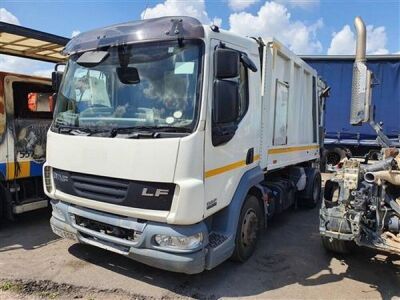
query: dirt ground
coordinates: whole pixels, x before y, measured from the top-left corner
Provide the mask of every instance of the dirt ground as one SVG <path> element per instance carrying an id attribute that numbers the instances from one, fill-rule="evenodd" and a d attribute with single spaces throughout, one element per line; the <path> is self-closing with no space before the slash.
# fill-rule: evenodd
<path id="1" fill-rule="evenodd" d="M 44 210 L 23 215 L 14 223 L 0 224 L 0 299 L 155 299 L 197 298 L 210 299 L 240 297 L 278 299 L 361 299 L 400 299 L 400 257 L 390 257 L 363 249 L 349 256 L 334 256 L 323 249 L 318 232 L 318 209 L 309 210 L 299 209 L 288 211 L 272 219 L 258 246 L 255 254 L 245 265 L 228 261 L 213 270 L 190 276 L 168 272 L 149 267 L 113 253 L 90 246 L 77 244 L 72 241 L 60 239 L 52 233 L 49 224 L 50 211 Z"/>

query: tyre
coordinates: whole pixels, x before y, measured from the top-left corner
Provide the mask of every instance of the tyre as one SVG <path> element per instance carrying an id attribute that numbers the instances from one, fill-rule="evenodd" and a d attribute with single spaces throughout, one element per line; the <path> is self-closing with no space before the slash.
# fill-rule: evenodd
<path id="1" fill-rule="evenodd" d="M 236 261 L 245 262 L 254 253 L 260 234 L 263 224 L 263 213 L 259 201 L 256 197 L 252 195 L 248 195 L 242 208 L 241 211 L 237 228 L 236 236 L 235 241 L 235 247 L 234 252 L 231 258 Z"/>
<path id="2" fill-rule="evenodd" d="M 321 186 L 322 182 L 321 173 L 316 169 L 310 169 L 307 173 L 307 182 L 305 190 L 302 193 L 300 197 L 301 199 L 300 204 L 305 207 L 308 208 L 315 208 L 318 204 L 321 198 Z"/>
<path id="3" fill-rule="evenodd" d="M 354 243 L 349 241 L 345 241 L 326 237 L 321 237 L 322 239 L 322 244 L 326 250 L 330 251 L 331 252 L 342 254 L 347 254 L 351 252 L 351 251 L 354 247 Z"/>
<path id="4" fill-rule="evenodd" d="M 341 160 L 346 157 L 346 152 L 342 149 L 338 147 L 334 147 L 336 148 L 328 149 L 326 156 L 326 164 L 331 166 L 335 166 L 338 165 Z"/>

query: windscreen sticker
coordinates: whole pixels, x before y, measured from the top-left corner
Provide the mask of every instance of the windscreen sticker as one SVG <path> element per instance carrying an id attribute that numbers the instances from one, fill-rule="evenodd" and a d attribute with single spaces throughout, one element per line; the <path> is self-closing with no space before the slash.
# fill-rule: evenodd
<path id="1" fill-rule="evenodd" d="M 171 124 L 174 123 L 175 119 L 174 118 L 170 116 L 171 117 L 167 117 L 165 121 L 167 124 Z"/>
<path id="2" fill-rule="evenodd" d="M 173 117 L 176 119 L 177 119 L 181 118 L 183 114 L 182 111 L 176 111 L 173 113 Z"/>
<path id="3" fill-rule="evenodd" d="M 193 62 L 177 62 L 176 61 L 175 66 L 174 74 L 193 74 L 194 70 L 195 63 Z"/>

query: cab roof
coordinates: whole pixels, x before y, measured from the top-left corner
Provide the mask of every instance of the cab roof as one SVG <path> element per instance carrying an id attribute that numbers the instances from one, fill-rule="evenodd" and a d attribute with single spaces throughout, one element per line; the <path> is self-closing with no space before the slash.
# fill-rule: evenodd
<path id="1" fill-rule="evenodd" d="M 39 60 L 42 61 L 58 63 L 63 61 L 67 58 L 61 53 L 65 45 L 69 42 L 68 38 L 63 37 L 47 33 L 16 25 L 3 22 L 0 22 L 0 54 L 4 54 Z"/>
<path id="2" fill-rule="evenodd" d="M 82 33 L 73 38 L 65 47 L 64 54 L 69 55 L 76 53 L 93 50 L 105 47 L 118 46 L 138 42 L 166 40 L 200 38 L 204 38 L 204 29 L 201 23 L 196 18 L 181 16 L 165 17 L 141 20 L 128 22 L 109 26 Z"/>

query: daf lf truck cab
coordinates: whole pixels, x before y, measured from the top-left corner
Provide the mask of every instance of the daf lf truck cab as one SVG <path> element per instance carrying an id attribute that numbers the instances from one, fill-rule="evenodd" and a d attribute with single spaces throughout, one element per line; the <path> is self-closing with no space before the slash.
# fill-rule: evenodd
<path id="1" fill-rule="evenodd" d="M 276 40 L 244 37 L 220 29 L 216 26 L 205 26 L 192 17 L 163 17 L 116 25 L 79 34 L 70 41 L 63 52 L 70 57 L 64 75 L 56 71 L 53 75 L 54 85 L 59 86 L 54 118 L 47 140 L 47 161 L 44 167 L 44 187 L 53 207 L 51 226 L 57 235 L 119 253 L 146 264 L 167 270 L 192 274 L 213 268 L 230 257 L 243 262 L 251 256 L 268 218 L 296 203 L 313 208 L 320 199 L 321 177 L 318 170 L 320 146 L 320 103 L 324 86 L 315 71 Z"/>
<path id="2" fill-rule="evenodd" d="M 5 219 L 12 220 L 19 214 L 49 206 L 49 200 L 43 191 L 42 174 L 43 165 L 46 158 L 46 144 L 47 132 L 52 121 L 54 104 L 52 83 L 50 79 L 28 74 L 19 74 L 7 72 L 0 65 L 0 221 Z M 54 63 L 61 62 L 66 58 L 59 53 L 70 39 L 7 23 L 0 22 L 0 54 L 11 55 Z"/>

